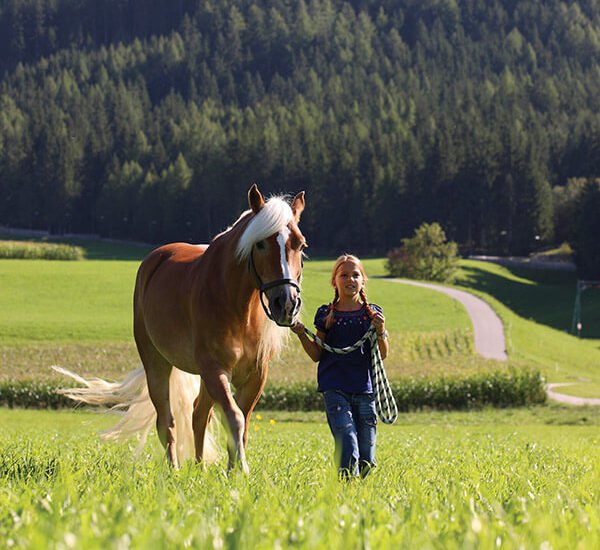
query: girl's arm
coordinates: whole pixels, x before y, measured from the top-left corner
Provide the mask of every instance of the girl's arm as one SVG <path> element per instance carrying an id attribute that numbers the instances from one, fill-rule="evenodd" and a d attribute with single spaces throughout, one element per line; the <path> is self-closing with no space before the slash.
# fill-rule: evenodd
<path id="1" fill-rule="evenodd" d="M 318 362 L 320 360 L 322 348 L 307 336 L 304 330 L 304 325 L 299 322 L 291 327 L 292 332 L 298 335 L 299 338 L 304 350 L 307 354 L 314 362 Z M 323 341 L 326 335 L 321 331 L 317 329 L 317 336 Z"/>
<path id="2" fill-rule="evenodd" d="M 388 354 L 389 350 L 388 334 L 385 328 L 385 318 L 381 312 L 378 311 L 373 315 L 372 322 L 377 332 L 377 341 L 382 360 L 385 360 Z"/>

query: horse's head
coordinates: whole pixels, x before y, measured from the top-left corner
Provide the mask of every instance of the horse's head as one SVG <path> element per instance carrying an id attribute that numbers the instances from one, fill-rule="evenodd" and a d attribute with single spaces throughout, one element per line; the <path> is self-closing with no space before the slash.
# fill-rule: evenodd
<path id="1" fill-rule="evenodd" d="M 238 246 L 238 254 L 243 257 L 247 255 L 249 266 L 260 294 L 261 301 L 268 317 L 281 326 L 290 326 L 296 322 L 301 306 L 300 290 L 303 250 L 307 246 L 306 241 L 297 225 L 305 205 L 304 192 L 299 193 L 290 204 L 280 198 L 271 198 L 266 203 L 257 186 L 253 184 L 248 194 L 249 205 L 254 215 L 242 237 Z M 269 304 L 265 303 L 265 296 Z"/>

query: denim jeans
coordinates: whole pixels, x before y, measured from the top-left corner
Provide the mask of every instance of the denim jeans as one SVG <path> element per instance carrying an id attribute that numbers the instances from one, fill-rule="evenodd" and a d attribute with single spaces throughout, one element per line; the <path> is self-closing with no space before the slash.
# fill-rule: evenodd
<path id="1" fill-rule="evenodd" d="M 348 393 L 337 390 L 328 390 L 323 392 L 326 409 L 328 423 L 335 441 L 335 451 L 336 463 L 342 474 L 353 476 L 361 475 L 366 476 L 372 467 L 376 465 L 375 458 L 376 426 L 377 422 L 374 397 L 372 393 Z"/>

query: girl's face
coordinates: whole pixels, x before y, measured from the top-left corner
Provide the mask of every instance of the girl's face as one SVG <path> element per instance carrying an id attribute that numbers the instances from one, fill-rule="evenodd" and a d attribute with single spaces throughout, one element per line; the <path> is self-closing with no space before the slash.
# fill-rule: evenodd
<path id="1" fill-rule="evenodd" d="M 359 266 L 355 263 L 351 261 L 347 261 L 342 263 L 336 272 L 334 283 L 340 297 L 352 298 L 357 299 L 364 285 L 364 278 Z"/>

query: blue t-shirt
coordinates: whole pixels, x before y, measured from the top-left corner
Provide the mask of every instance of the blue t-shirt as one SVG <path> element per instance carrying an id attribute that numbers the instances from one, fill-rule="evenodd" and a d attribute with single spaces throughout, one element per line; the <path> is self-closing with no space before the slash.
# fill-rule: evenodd
<path id="1" fill-rule="evenodd" d="M 318 390 L 322 392 L 328 390 L 339 390 L 351 393 L 372 393 L 370 342 L 365 342 L 363 348 L 346 355 L 333 354 L 323 349 L 318 367 Z M 324 328 L 329 311 L 329 305 L 321 305 L 315 315 L 314 324 L 317 329 L 325 333 L 325 342 L 333 347 L 340 348 L 352 345 L 360 339 L 369 328 L 371 321 L 365 307 L 355 311 L 335 311 L 334 324 L 328 329 Z M 374 304 L 369 304 L 373 310 L 381 312 L 381 308 Z"/>

